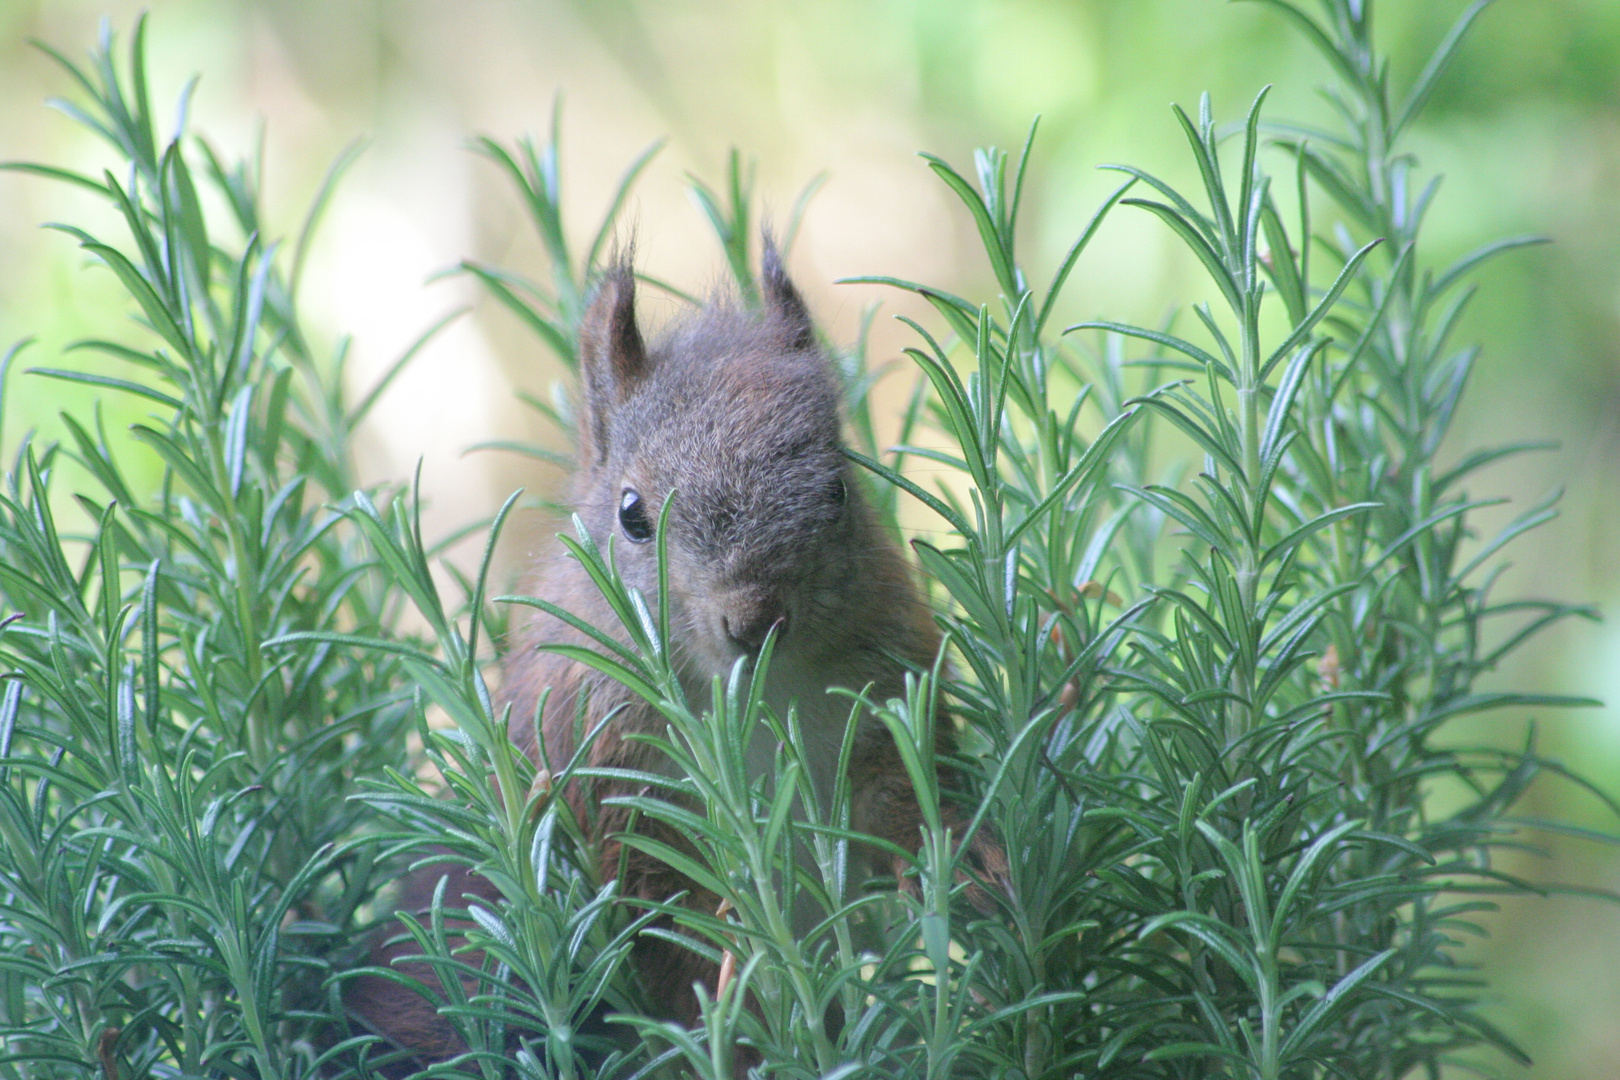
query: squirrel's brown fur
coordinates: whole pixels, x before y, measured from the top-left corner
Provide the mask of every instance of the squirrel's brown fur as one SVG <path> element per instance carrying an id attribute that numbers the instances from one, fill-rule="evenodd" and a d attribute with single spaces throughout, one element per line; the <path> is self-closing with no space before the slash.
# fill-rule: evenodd
<path id="1" fill-rule="evenodd" d="M 932 665 L 940 638 L 895 539 L 879 525 L 842 453 L 838 380 L 817 344 L 808 311 L 766 236 L 760 311 L 719 299 L 679 322 L 649 347 L 636 324 L 632 264 L 623 257 L 609 269 L 583 320 L 579 348 L 582 387 L 573 506 L 594 539 L 604 547 L 611 535 L 621 575 L 650 599 L 657 596 L 656 546 L 629 526 L 655 522 L 667 495 L 675 493 L 666 534 L 672 655 L 690 701 L 704 701 L 712 678 L 756 650 L 771 627 L 778 629 L 766 697 L 781 715 L 793 699 L 812 755 L 811 771 L 826 804 L 850 705 L 827 687 L 867 689 L 875 701 L 903 694 L 905 671 Z M 511 705 L 512 739 L 533 759 L 560 764 L 572 757 L 582 701 L 585 731 L 610 717 L 587 751 L 590 766 L 667 773 L 660 752 L 625 735 L 665 730 L 663 718 L 629 689 L 539 645 L 590 642 L 558 619 L 539 614 L 520 632 L 503 672 L 502 699 Z M 887 731 L 869 715 L 859 724 L 851 766 L 852 826 L 908 850 L 916 850 L 922 822 L 907 773 Z M 627 812 L 602 800 L 627 792 L 607 781 L 577 782 L 566 795 L 596 823 L 604 879 L 620 873 L 621 896 L 660 902 L 685 891 L 685 904 L 713 912 L 719 900 L 656 859 L 615 840 L 628 826 Z M 450 1026 L 418 995 L 372 977 L 351 992 L 351 1008 L 372 1028 L 431 1060 L 463 1049 Z M 651 1001 L 668 1017 L 688 1024 L 698 1016 L 694 982 L 714 988 L 715 969 L 696 953 L 657 936 L 643 936 L 633 956 Z M 543 561 L 532 591 L 599 627 L 616 627 L 615 616 L 581 568 L 558 551 Z M 445 892 L 448 904 L 468 893 L 493 898 L 489 884 L 458 871 Z M 763 724 L 748 757 L 755 772 L 768 768 L 774 747 Z M 401 908 L 427 905 L 429 886 L 401 899 Z M 539 733 L 532 728 L 536 701 L 550 687 Z M 377 950 L 372 962 L 384 963 L 407 946 Z M 948 725 L 941 723 L 939 750 L 950 749 Z M 641 819 L 637 830 L 664 829 Z M 628 525 L 621 512 L 634 495 Z"/>

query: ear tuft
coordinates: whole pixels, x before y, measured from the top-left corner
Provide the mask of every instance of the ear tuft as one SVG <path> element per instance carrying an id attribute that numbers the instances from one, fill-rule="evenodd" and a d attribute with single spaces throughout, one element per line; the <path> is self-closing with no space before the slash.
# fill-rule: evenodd
<path id="1" fill-rule="evenodd" d="M 799 349 L 813 348 L 815 344 L 814 328 L 806 304 L 784 269 L 773 235 L 768 228 L 762 230 L 762 275 L 767 311 L 787 330 L 791 347 Z"/>
<path id="2" fill-rule="evenodd" d="M 581 453 L 591 452 L 597 465 L 606 459 L 611 442 L 611 419 L 614 412 L 651 370 L 635 314 L 635 282 L 633 266 L 634 245 L 629 245 L 609 264 L 581 321 L 578 356 L 585 401 L 579 420 Z"/>

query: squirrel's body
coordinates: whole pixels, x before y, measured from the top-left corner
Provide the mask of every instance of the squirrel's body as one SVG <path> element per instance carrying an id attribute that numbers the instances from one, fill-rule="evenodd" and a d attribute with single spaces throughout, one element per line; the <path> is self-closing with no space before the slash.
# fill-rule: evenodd
<path id="1" fill-rule="evenodd" d="M 626 265 L 609 275 L 585 320 L 580 348 L 584 395 L 572 508 L 601 547 L 612 537 L 621 575 L 653 602 L 657 595 L 655 546 L 650 538 L 665 498 L 674 493 L 667 535 L 672 656 L 692 702 L 707 701 L 710 681 L 756 650 L 771 626 L 781 621 L 767 688 L 780 715 L 793 696 L 808 737 L 828 736 L 835 752 L 851 707 L 847 699 L 826 694 L 826 687 L 872 688 L 878 700 L 901 693 L 906 665 L 928 667 L 939 638 L 894 539 L 882 529 L 849 473 L 841 445 L 838 385 L 831 365 L 818 349 L 800 298 L 768 253 L 763 314 L 712 302 L 648 349 L 634 326 L 632 278 Z M 540 734 L 554 764 L 572 753 L 577 692 L 589 686 L 595 717 L 623 704 L 625 726 L 664 730 L 654 710 L 616 683 L 537 645 L 560 641 L 587 644 L 583 635 L 551 617 L 537 615 L 511 653 L 502 696 L 513 704 L 513 738 L 534 757 L 533 708 L 542 688 L 553 687 Z M 534 581 L 533 592 L 601 627 L 614 629 L 615 617 L 585 573 L 558 549 Z M 607 737 L 593 749 L 592 762 L 654 752 Z M 640 542 L 628 536 L 621 517 L 636 515 L 648 530 Z"/>
<path id="2" fill-rule="evenodd" d="M 806 308 L 767 240 L 760 311 L 719 300 L 681 321 L 649 348 L 636 325 L 632 268 L 623 260 L 610 269 L 584 318 L 579 349 L 582 384 L 573 508 L 603 549 L 611 536 L 621 576 L 654 604 L 658 594 L 655 534 L 660 510 L 673 492 L 666 535 L 671 653 L 690 702 L 708 701 L 711 681 L 757 650 L 773 626 L 777 634 L 767 685 L 767 703 L 781 716 L 795 703 L 818 793 L 827 806 L 852 702 L 829 687 L 866 691 L 876 701 L 903 694 L 907 669 L 926 669 L 934 661 L 940 638 L 895 539 L 877 521 L 842 453 L 839 382 L 817 344 Z M 605 724 L 585 754 L 590 766 L 669 773 L 661 752 L 629 734 L 665 731 L 662 715 L 622 685 L 541 645 L 591 643 L 555 617 L 537 613 L 516 639 L 504 669 L 501 697 L 510 707 L 512 739 L 533 759 L 560 768 L 575 752 L 576 732 Z M 600 779 L 575 781 L 566 793 L 600 840 L 602 877 L 620 876 L 620 894 L 632 900 L 663 901 L 684 891 L 686 905 L 714 912 L 719 900 L 657 859 L 616 840 L 632 823 L 626 810 L 605 801 L 626 787 Z M 915 851 L 921 820 L 906 772 L 886 728 L 864 715 L 851 759 L 852 827 Z M 634 956 L 651 1002 L 668 1017 L 689 1023 L 698 1015 L 694 981 L 714 986 L 714 968 L 694 952 L 660 937 L 643 935 Z M 430 1057 L 456 1051 L 460 1041 L 421 999 L 373 978 L 392 1000 L 382 1009 L 362 1001 L 355 1009 L 374 1027 Z M 532 583 L 533 592 L 609 633 L 618 630 L 616 618 L 578 562 L 564 555 L 559 543 Z M 763 724 L 747 751 L 752 776 L 768 770 L 777 749 Z M 643 818 L 633 826 L 679 848 L 689 846 L 666 827 Z M 539 731 L 533 730 L 537 701 L 549 687 Z"/>

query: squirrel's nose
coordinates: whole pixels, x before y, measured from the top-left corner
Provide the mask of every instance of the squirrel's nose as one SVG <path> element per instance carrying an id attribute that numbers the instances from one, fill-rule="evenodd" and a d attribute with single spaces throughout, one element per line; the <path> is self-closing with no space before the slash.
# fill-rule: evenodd
<path id="1" fill-rule="evenodd" d="M 758 652 L 772 628 L 777 628 L 778 638 L 787 631 L 788 616 L 785 604 L 778 596 L 732 596 L 721 617 L 721 626 L 727 638 L 735 647 L 751 653 Z"/>

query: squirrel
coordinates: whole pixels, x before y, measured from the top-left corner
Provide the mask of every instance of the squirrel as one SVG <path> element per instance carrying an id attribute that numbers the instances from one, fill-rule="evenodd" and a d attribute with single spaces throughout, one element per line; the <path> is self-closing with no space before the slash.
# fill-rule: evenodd
<path id="1" fill-rule="evenodd" d="M 612 535 L 621 577 L 651 599 L 658 597 L 656 526 L 666 498 L 674 493 L 666 531 L 671 656 L 689 700 L 704 701 L 713 676 L 727 677 L 738 659 L 754 657 L 774 630 L 765 700 L 781 716 L 793 701 L 812 757 L 807 763 L 823 806 L 830 798 L 851 703 L 828 688 L 864 691 L 875 701 L 904 695 L 906 673 L 932 666 L 941 637 L 897 540 L 879 522 L 843 452 L 839 380 L 818 342 L 807 307 L 766 232 L 758 310 L 723 296 L 678 320 L 650 345 L 637 324 L 632 258 L 622 254 L 608 267 L 582 319 L 578 352 L 581 383 L 573 509 L 600 546 Z M 665 719 L 633 691 L 543 645 L 592 645 L 585 636 L 554 617 L 537 613 L 519 633 L 504 665 L 500 699 L 511 706 L 511 738 L 533 761 L 566 762 L 574 755 L 576 732 L 603 725 L 584 755 L 589 766 L 660 773 L 670 768 L 658 750 L 629 735 L 664 732 Z M 714 913 L 720 899 L 652 856 L 617 840 L 632 824 L 630 811 L 603 800 L 633 792 L 628 783 L 575 779 L 563 792 L 595 827 L 603 880 L 617 876 L 620 897 L 658 903 L 684 892 L 683 904 Z M 886 727 L 867 714 L 859 720 L 849 766 L 852 829 L 915 852 L 923 822 L 907 771 Z M 349 1005 L 366 1025 L 431 1061 L 465 1048 L 425 1000 L 387 980 L 367 976 Z M 690 1026 L 700 1014 L 694 983 L 716 990 L 716 965 L 665 937 L 642 934 L 631 953 L 649 1000 L 667 1018 Z M 616 618 L 578 561 L 563 556 L 545 559 L 532 591 L 599 628 L 616 626 Z M 494 899 L 492 887 L 459 868 L 448 873 L 447 902 L 469 893 Z M 747 750 L 751 776 L 769 769 L 776 744 L 763 724 Z M 1006 865 L 993 840 L 974 842 L 974 858 L 991 878 Z M 641 818 L 632 827 L 678 847 L 686 846 L 667 826 Z M 399 906 L 426 905 L 432 887 L 406 882 Z M 949 723 L 937 723 L 937 758 L 946 759 L 954 745 Z M 411 945 L 374 949 L 372 963 L 384 964 Z M 888 868 L 903 882 L 907 861 L 895 856 Z M 538 729 L 536 703 L 549 687 Z"/>

